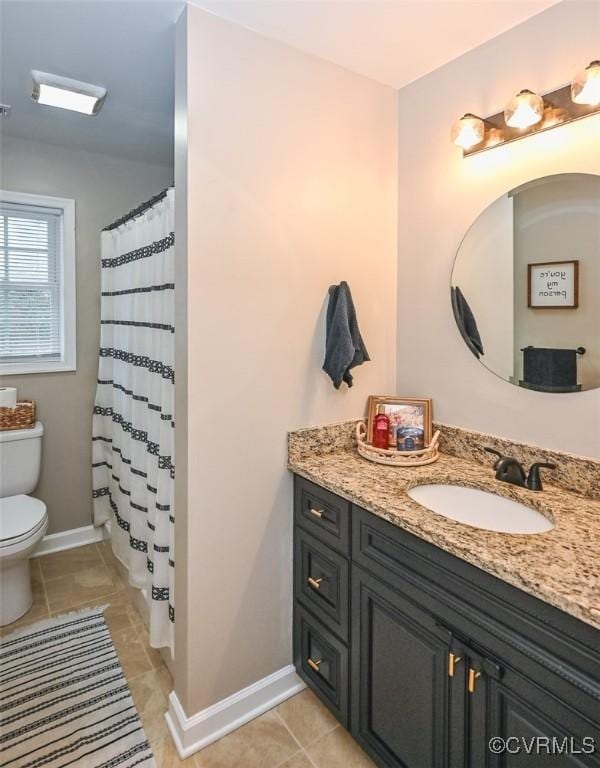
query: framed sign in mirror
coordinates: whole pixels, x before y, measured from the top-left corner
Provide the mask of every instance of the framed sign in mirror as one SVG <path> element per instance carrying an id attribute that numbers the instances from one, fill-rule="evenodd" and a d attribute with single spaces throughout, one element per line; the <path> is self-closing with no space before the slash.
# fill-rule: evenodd
<path id="1" fill-rule="evenodd" d="M 600 174 L 566 173 L 535 179 L 511 190 L 489 205 L 469 228 L 456 254 L 451 281 L 451 304 L 458 329 L 469 350 L 486 368 L 515 386 L 546 393 L 571 393 L 600 387 L 600 301 L 598 297 L 600 282 Z"/>
<path id="2" fill-rule="evenodd" d="M 579 260 L 536 263 L 528 265 L 528 308 L 574 309 L 578 307 L 579 291 Z"/>

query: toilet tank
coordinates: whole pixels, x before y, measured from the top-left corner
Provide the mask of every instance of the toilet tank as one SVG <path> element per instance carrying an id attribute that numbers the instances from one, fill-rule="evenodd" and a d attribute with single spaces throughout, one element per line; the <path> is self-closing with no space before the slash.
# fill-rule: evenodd
<path id="1" fill-rule="evenodd" d="M 39 479 L 41 464 L 41 451 L 43 431 L 43 426 L 41 422 L 37 422 L 33 428 L 16 430 L 0 431 L 0 498 L 21 494 L 30 494 L 35 488 Z"/>

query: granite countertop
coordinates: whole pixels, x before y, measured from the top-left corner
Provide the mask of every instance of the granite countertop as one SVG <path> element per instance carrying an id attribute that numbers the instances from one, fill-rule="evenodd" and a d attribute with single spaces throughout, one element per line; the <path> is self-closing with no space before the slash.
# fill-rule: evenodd
<path id="1" fill-rule="evenodd" d="M 493 470 L 473 461 L 442 453 L 436 463 L 422 467 L 402 468 L 382 466 L 361 458 L 352 447 L 347 425 L 343 438 L 331 427 L 290 433 L 288 465 L 293 472 L 368 510 L 378 516 L 587 623 L 600 629 L 600 501 L 545 483 L 543 492 L 534 492 L 495 480 Z M 539 511 L 554 523 L 554 530 L 539 534 L 510 534 L 485 531 L 435 514 L 410 498 L 406 493 L 411 487 L 428 483 L 444 483 L 467 486 L 488 491 L 523 503 Z"/>

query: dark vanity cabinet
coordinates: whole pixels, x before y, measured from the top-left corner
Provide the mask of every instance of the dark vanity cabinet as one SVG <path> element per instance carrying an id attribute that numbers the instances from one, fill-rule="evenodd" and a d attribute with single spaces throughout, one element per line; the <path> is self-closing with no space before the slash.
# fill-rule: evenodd
<path id="1" fill-rule="evenodd" d="M 358 567 L 353 573 L 355 602 L 353 608 L 357 652 L 352 660 L 351 678 L 355 686 L 352 690 L 353 721 L 360 741 L 379 757 L 383 765 L 442 767 L 446 765 L 450 702 L 446 666 L 451 647 L 450 633 L 431 616 L 410 602 L 400 593 L 388 587 Z"/>
<path id="2" fill-rule="evenodd" d="M 308 481 L 295 476 L 294 497 L 294 656 L 297 672 L 348 729 L 377 765 L 399 768 L 567 768 L 600 767 L 600 633 L 593 628 L 354 505 Z M 508 750 L 496 755 L 489 745 L 493 736 L 508 740 Z"/>

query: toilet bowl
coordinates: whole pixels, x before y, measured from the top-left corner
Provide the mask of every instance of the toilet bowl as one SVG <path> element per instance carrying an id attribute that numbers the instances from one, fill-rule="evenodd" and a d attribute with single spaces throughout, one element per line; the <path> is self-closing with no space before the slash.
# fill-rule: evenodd
<path id="1" fill-rule="evenodd" d="M 48 522 L 45 504 L 37 499 L 22 494 L 0 499 L 0 627 L 15 621 L 28 611 L 32 603 L 32 598 L 29 557 L 45 534 Z"/>
<path id="2" fill-rule="evenodd" d="M 38 421 L 34 428 L 0 432 L 0 627 L 15 621 L 26 613 L 32 605 L 32 597 L 29 558 L 46 531 L 48 522 L 46 507 L 43 502 L 28 495 L 36 486 L 39 478 L 41 459 L 41 444 L 44 426 Z"/>

